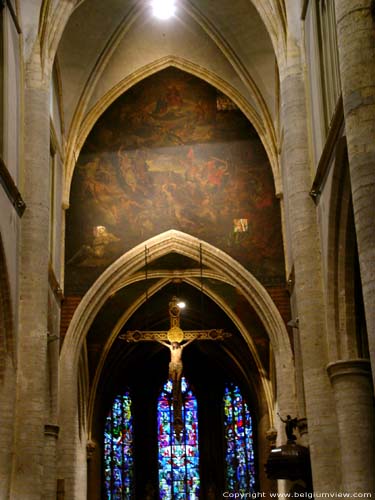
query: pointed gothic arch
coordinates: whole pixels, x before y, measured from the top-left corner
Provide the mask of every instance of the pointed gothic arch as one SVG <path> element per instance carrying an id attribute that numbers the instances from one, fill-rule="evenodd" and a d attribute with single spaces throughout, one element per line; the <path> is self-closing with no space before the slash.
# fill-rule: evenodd
<path id="1" fill-rule="evenodd" d="M 151 261 L 173 252 L 180 254 L 198 262 L 200 258 L 200 244 L 202 248 L 203 264 L 221 274 L 241 292 L 258 315 L 269 336 L 274 356 L 278 383 L 276 401 L 272 402 L 284 413 L 295 413 L 295 398 L 293 356 L 285 325 L 278 310 L 265 289 L 252 274 L 227 254 L 209 244 L 187 234 L 174 230 L 169 230 L 144 242 L 127 252 L 106 269 L 87 292 L 74 313 L 63 344 L 60 361 L 60 407 L 65 408 L 61 415 L 61 440 L 59 438 L 60 472 L 67 480 L 68 490 L 74 492 L 77 487 L 78 478 L 71 456 L 78 447 L 74 418 L 77 398 L 76 389 L 77 369 L 80 352 L 90 326 L 100 309 L 107 299 L 126 278 L 138 272 L 144 265 L 144 248 L 146 243 Z M 273 416 L 274 408 L 269 407 L 270 425 L 273 425 Z"/>
<path id="2" fill-rule="evenodd" d="M 124 278 L 137 272 L 144 264 L 144 246 L 147 246 L 151 262 L 171 252 L 176 252 L 198 262 L 200 257 L 200 246 L 202 244 L 203 264 L 218 271 L 230 282 L 240 289 L 258 315 L 268 334 L 276 357 L 286 355 L 291 359 L 291 349 L 285 325 L 278 310 L 266 290 L 255 277 L 240 264 L 224 252 L 213 246 L 187 234 L 176 230 L 169 230 L 138 245 L 124 254 L 106 269 L 86 293 L 76 310 L 67 332 L 61 355 L 62 362 L 66 356 L 73 356 L 75 362 L 83 341 L 94 318 L 106 299 L 115 291 L 117 284 L 123 282 Z"/>
<path id="3" fill-rule="evenodd" d="M 151 279 L 158 277 L 161 278 L 154 284 L 149 287 L 146 293 L 133 303 L 131 307 L 124 311 L 111 332 L 109 334 L 98 363 L 98 366 L 93 377 L 88 405 L 88 414 L 87 418 L 89 433 L 93 423 L 95 403 L 97 391 L 104 367 L 108 356 L 115 341 L 125 324 L 131 317 L 143 304 L 175 279 L 176 273 L 172 272 L 167 276 L 160 277 L 160 272 L 148 271 L 148 278 Z M 264 396 L 268 406 L 270 420 L 272 420 L 272 411 L 274 398 L 274 394 L 271 385 L 264 375 L 265 369 L 259 357 L 256 347 L 238 316 L 225 302 L 225 301 L 206 285 L 203 290 L 199 280 L 193 277 L 194 270 L 191 277 L 189 273 L 184 273 L 182 281 L 198 289 L 220 307 L 231 320 L 238 330 L 247 341 L 247 345 L 254 361 L 261 384 L 261 388 L 255 385 L 253 380 L 246 380 L 257 395 L 261 392 Z M 202 278 L 210 277 L 223 282 L 223 276 L 217 273 L 204 269 L 201 273 Z M 122 287 L 126 287 L 127 285 L 144 279 L 144 273 L 138 273 L 134 276 L 130 276 L 126 281 L 122 283 Z M 239 370 L 243 373 L 243 368 L 238 366 Z"/>
<path id="4" fill-rule="evenodd" d="M 274 181 L 276 196 L 282 192 L 281 180 L 275 132 L 274 127 L 269 118 L 258 112 L 253 105 L 244 98 L 238 90 L 211 71 L 183 58 L 170 55 L 154 61 L 128 75 L 109 90 L 98 100 L 86 114 L 85 100 L 89 98 L 91 94 L 82 96 L 79 111 L 74 118 L 68 140 L 65 167 L 65 181 L 63 197 L 65 205 L 69 207 L 69 195 L 76 162 L 82 148 L 90 132 L 102 114 L 123 94 L 136 84 L 160 71 L 170 67 L 176 68 L 203 80 L 219 90 L 231 99 L 254 127 L 263 145 L 270 163 Z"/>

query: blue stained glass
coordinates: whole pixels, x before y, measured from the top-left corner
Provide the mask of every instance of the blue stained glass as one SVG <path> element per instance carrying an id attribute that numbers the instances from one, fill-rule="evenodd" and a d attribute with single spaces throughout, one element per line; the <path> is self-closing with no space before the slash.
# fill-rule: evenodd
<path id="1" fill-rule="evenodd" d="M 133 427 L 131 408 L 131 401 L 128 391 L 123 395 L 117 396 L 114 400 L 111 410 L 106 419 L 104 433 L 104 465 L 105 497 L 108 500 L 129 500 L 133 498 Z"/>
<path id="2" fill-rule="evenodd" d="M 167 500 L 195 500 L 199 498 L 200 481 L 199 476 L 199 460 L 197 414 L 197 402 L 184 377 L 181 381 L 183 428 L 180 441 L 175 437 L 173 430 L 173 411 L 172 384 L 170 380 L 165 384 L 158 401 L 158 431 L 159 453 L 159 498 Z"/>
<path id="3" fill-rule="evenodd" d="M 224 405 L 224 421 L 226 444 L 226 473 L 227 489 L 241 493 L 251 492 L 255 492 L 255 468 L 254 447 L 251 415 L 239 389 L 236 385 L 230 384 L 225 388 L 223 401 Z"/>

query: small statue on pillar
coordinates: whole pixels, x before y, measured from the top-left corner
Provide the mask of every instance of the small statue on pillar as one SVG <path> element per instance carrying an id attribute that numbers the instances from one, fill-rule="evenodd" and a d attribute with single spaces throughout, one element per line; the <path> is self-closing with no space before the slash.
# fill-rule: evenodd
<path id="1" fill-rule="evenodd" d="M 297 426 L 298 420 L 297 418 L 293 418 L 292 419 L 290 415 L 287 415 L 286 420 L 282 418 L 278 412 L 278 415 L 280 419 L 284 424 L 285 422 L 285 430 L 287 438 L 287 442 L 289 443 L 293 443 L 298 438 L 294 435 L 293 430 L 298 427 Z"/>

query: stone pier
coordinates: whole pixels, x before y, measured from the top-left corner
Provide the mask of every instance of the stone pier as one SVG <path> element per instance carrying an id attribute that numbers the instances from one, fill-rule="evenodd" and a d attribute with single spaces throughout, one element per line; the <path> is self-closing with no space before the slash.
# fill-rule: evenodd
<path id="1" fill-rule="evenodd" d="M 25 126 L 24 143 L 25 157 L 24 180 L 22 188 L 27 208 L 22 218 L 21 233 L 20 288 L 17 389 L 16 399 L 14 445 L 17 452 L 14 456 L 10 496 L 11 500 L 41 500 L 43 491 L 44 447 L 45 440 L 44 429 L 47 410 L 47 320 L 48 310 L 49 214 L 50 193 L 49 182 L 50 127 L 49 118 L 49 85 L 43 81 L 40 62 L 34 61 L 27 70 L 25 86 Z"/>
<path id="2" fill-rule="evenodd" d="M 359 493 L 374 492 L 375 485 L 374 476 L 374 424 L 373 395 L 371 379 L 370 361 L 363 359 L 354 359 L 356 360 L 341 361 L 330 363 L 327 368 L 334 391 L 336 406 L 336 411 L 338 416 L 339 438 L 341 450 L 342 486 L 343 491 L 351 493 Z"/>
<path id="3" fill-rule="evenodd" d="M 347 140 L 353 205 L 365 310 L 373 377 L 375 383 L 375 234 L 374 228 L 375 212 L 375 65 L 375 23 L 371 15 L 371 0 L 335 0 L 337 33 L 344 112 L 345 126 Z"/>
<path id="4" fill-rule="evenodd" d="M 338 460 L 337 427 L 335 416 L 333 395 L 325 368 L 328 362 L 325 332 L 324 305 L 319 237 L 315 205 L 309 195 L 311 180 L 309 169 L 308 141 L 306 121 L 306 101 L 302 67 L 300 59 L 300 50 L 293 40 L 289 40 L 288 59 L 280 73 L 282 112 L 282 122 L 284 129 L 284 141 L 282 153 L 282 170 L 284 189 L 287 194 L 287 211 L 292 237 L 291 243 L 295 273 L 295 285 L 294 290 L 299 320 L 299 333 L 303 370 L 303 377 L 314 488 L 317 491 L 337 491 L 340 481 L 340 471 L 336 465 Z"/>

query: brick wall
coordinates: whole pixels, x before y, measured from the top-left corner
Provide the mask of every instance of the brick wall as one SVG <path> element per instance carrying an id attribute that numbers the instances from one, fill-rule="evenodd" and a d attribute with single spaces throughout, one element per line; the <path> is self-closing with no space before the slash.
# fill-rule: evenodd
<path id="1" fill-rule="evenodd" d="M 60 334 L 60 341 L 62 345 L 71 320 L 82 298 L 81 296 L 66 296 L 62 303 L 61 311 Z"/>
<path id="2" fill-rule="evenodd" d="M 266 287 L 267 291 L 278 309 L 286 325 L 291 319 L 290 297 L 289 293 L 285 285 L 283 283 L 282 285 L 270 286 Z M 291 338 L 292 333 L 292 329 L 289 327 L 287 327 L 289 337 L 291 341 L 291 345 L 293 346 L 292 337 Z"/>

